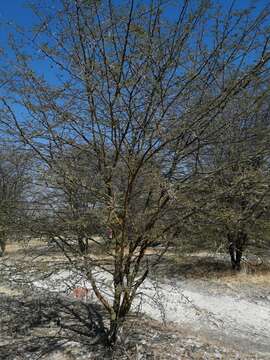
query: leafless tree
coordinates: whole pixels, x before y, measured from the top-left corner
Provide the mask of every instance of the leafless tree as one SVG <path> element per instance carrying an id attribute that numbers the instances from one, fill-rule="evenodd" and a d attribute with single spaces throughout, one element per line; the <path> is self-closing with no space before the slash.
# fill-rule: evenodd
<path id="1" fill-rule="evenodd" d="M 17 232 L 18 227 L 20 226 L 21 220 L 26 213 L 25 210 L 26 194 L 30 179 L 27 173 L 28 171 L 28 161 L 23 153 L 22 154 L 15 149 L 8 149 L 7 144 L 5 149 L 1 148 L 0 153 L 0 208 L 1 206 L 0 215 L 0 241 L 1 255 L 5 253 L 7 239 L 13 237 Z"/>
<path id="2" fill-rule="evenodd" d="M 268 236 L 267 224 L 269 220 L 270 189 L 269 184 L 269 141 L 270 131 L 269 94 L 268 87 L 259 90 L 260 96 L 258 96 L 258 89 L 254 91 L 257 86 L 253 86 L 246 92 L 245 97 L 237 97 L 237 102 L 223 114 L 225 122 L 228 117 L 233 119 L 223 130 L 209 146 L 205 147 L 200 156 L 199 164 L 200 172 L 206 176 L 197 176 L 196 181 L 192 182 L 194 191 L 191 197 L 193 202 L 205 205 L 200 208 L 193 219 L 195 224 L 194 228 L 200 233 L 200 238 L 205 238 L 204 244 L 213 248 L 227 248 L 230 254 L 233 269 L 240 270 L 240 265 L 243 252 L 249 247 L 259 247 L 266 244 Z"/>

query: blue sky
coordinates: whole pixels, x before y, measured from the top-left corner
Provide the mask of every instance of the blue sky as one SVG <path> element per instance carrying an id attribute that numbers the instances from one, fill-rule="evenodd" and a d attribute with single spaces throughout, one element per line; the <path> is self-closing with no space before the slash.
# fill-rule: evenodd
<path id="1" fill-rule="evenodd" d="M 59 0 L 0 0 L 0 48 L 7 48 L 7 42 L 8 34 L 12 28 L 7 25 L 8 21 L 13 24 L 18 24 L 28 30 L 37 22 L 31 10 L 26 4 L 30 2 L 44 4 L 51 4 L 55 6 Z M 258 11 L 263 7 L 268 4 L 270 6 L 269 0 L 236 0 L 236 6 L 243 8 L 247 7 L 251 3 L 255 4 Z M 225 7 L 229 7 L 231 3 L 231 0 L 213 0 L 213 4 L 214 3 L 220 2 Z M 46 75 L 51 74 L 51 70 L 44 64 L 48 74 Z M 113 0 L 116 2 L 127 2 L 130 0 Z M 150 0 L 137 0 L 142 3 L 146 3 Z M 169 10 L 172 11 L 172 17 L 173 15 L 173 10 Z"/>
<path id="2" fill-rule="evenodd" d="M 0 21 L 13 21 L 21 25 L 28 26 L 33 23 L 33 17 L 30 9 L 26 7 L 27 0 L 0 0 Z M 269 4 L 269 0 L 258 0 L 252 2 L 257 4 L 255 5 L 259 8 L 268 4 Z M 247 0 L 236 0 L 237 6 L 244 8 L 251 1 Z M 219 2 L 228 7 L 231 2 L 230 0 L 220 0 Z M 214 1 L 215 4 L 218 1 Z M 47 0 L 42 0 L 45 1 Z"/>
<path id="3" fill-rule="evenodd" d="M 8 34 L 11 28 L 4 24 L 10 23 L 17 24 L 29 30 L 36 22 L 35 18 L 31 10 L 26 6 L 27 0 L 0 0 L 0 48 L 7 48 L 7 42 Z M 56 82 L 56 74 L 55 69 L 52 69 L 50 65 L 45 62 L 41 63 L 40 61 L 35 60 L 32 64 L 35 69 L 42 74 L 46 74 L 46 80 L 52 82 L 54 85 Z M 258 11 L 263 7 L 270 4 L 269 0 L 258 0 L 253 2 L 254 5 L 256 2 L 256 7 Z M 236 0 L 237 7 L 246 8 L 251 1 L 247 0 Z M 60 0 L 32 0 L 32 2 L 46 4 L 50 3 L 54 5 Z M 225 7 L 229 7 L 231 3 L 231 0 L 220 0 L 219 2 Z M 129 0 L 113 0 L 119 2 L 126 2 Z M 147 2 L 150 0 L 141 0 L 141 2 Z M 0 95 L 4 90 L 0 89 Z M 217 3 L 217 0 L 213 0 L 214 3 Z M 5 61 L 5 57 L 1 59 Z"/>
<path id="4" fill-rule="evenodd" d="M 10 22 L 15 23 L 27 28 L 31 27 L 35 23 L 35 19 L 31 10 L 26 6 L 29 1 L 25 0 L 0 0 L 0 24 Z M 236 5 L 242 8 L 246 8 L 250 2 L 257 5 L 258 11 L 267 4 L 270 5 L 269 0 L 236 0 Z M 5 41 L 8 32 L 7 28 L 0 27 L 0 32 L 0 46 L 3 46 L 3 41 Z M 231 3 L 231 0 L 214 0 L 213 3 L 217 3 L 218 2 L 222 4 L 226 7 L 229 7 Z M 114 0 L 117 2 L 124 2 L 129 0 Z M 33 0 L 29 2 L 33 2 L 38 3 L 39 1 Z M 56 0 L 51 2 L 56 4 L 58 0 Z M 141 0 L 143 4 L 144 0 Z M 46 0 L 44 0 L 46 4 Z M 144 1 L 146 2 L 149 0 Z"/>
<path id="5" fill-rule="evenodd" d="M 28 27 L 34 24 L 34 18 L 32 14 L 30 9 L 26 7 L 25 0 L 0 0 L 0 47 L 5 48 L 8 35 L 10 29 L 7 23 L 14 24 L 18 24 L 27 28 Z"/>
<path id="6" fill-rule="evenodd" d="M 10 22 L 14 23 L 27 27 L 32 24 L 33 24 L 33 17 L 30 9 L 26 7 L 26 1 L 24 0 L 0 0 L 0 23 L 4 24 L 2 23 Z M 1 29 L 1 38 L 3 38 L 3 36 L 6 32 L 6 30 Z"/>

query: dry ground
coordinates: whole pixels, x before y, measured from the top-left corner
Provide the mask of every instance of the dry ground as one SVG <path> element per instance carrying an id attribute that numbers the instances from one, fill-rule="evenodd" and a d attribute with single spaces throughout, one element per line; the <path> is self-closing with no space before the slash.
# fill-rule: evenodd
<path id="1" fill-rule="evenodd" d="M 8 245 L 6 256 L 0 260 L 0 360 L 45 359 L 50 360 L 95 359 L 177 359 L 181 360 L 196 359 L 270 359 L 270 349 L 253 342 L 254 338 L 248 344 L 241 337 L 231 336 L 205 326 L 206 322 L 201 319 L 203 327 L 194 327 L 192 322 L 167 322 L 166 324 L 148 317 L 130 318 L 124 330 L 116 352 L 110 353 L 97 343 L 93 345 L 93 341 L 102 338 L 102 325 L 97 317 L 101 310 L 94 305 L 71 301 L 65 297 L 48 295 L 48 293 L 32 287 L 28 282 L 29 277 L 36 276 L 42 281 L 45 275 L 49 278 L 52 272 L 61 271 L 67 265 L 64 257 L 53 248 L 48 251 L 45 244 L 37 240 L 30 242 Z M 227 258 L 221 255 L 210 256 L 204 253 L 178 257 L 169 252 L 155 273 L 159 281 L 167 286 L 178 281 L 184 286 L 201 294 L 218 298 L 224 295 L 236 300 L 241 300 L 270 307 L 270 272 L 266 263 L 259 267 L 236 275 L 231 272 Z M 83 319 L 92 319 L 92 338 L 84 337 L 85 324 L 78 326 L 78 315 Z M 74 326 L 81 334 L 74 333 Z"/>

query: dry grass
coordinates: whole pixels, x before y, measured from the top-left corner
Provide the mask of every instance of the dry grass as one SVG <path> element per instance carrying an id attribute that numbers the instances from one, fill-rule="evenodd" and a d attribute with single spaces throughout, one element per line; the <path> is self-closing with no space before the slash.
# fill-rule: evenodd
<path id="1" fill-rule="evenodd" d="M 188 254 L 180 256 L 173 253 L 167 253 L 158 266 L 158 273 L 160 277 L 193 279 L 200 279 L 213 281 L 217 281 L 221 283 L 249 284 L 268 285 L 270 284 L 270 261 L 265 259 L 262 264 L 253 264 L 243 261 L 241 271 L 239 272 L 232 271 L 229 258 L 226 254 L 222 255 L 217 255 L 204 252 L 197 252 L 199 253 Z"/>
<path id="2" fill-rule="evenodd" d="M 0 294 L 8 296 L 18 296 L 22 294 L 22 291 L 19 291 L 17 288 L 16 290 L 5 286 L 0 286 Z"/>
<path id="3" fill-rule="evenodd" d="M 14 242 L 8 242 L 6 246 L 6 250 L 5 255 L 10 255 L 14 256 L 15 255 L 20 254 L 23 252 L 27 252 L 38 248 L 45 245 L 46 243 L 43 241 L 39 239 L 26 239 L 28 240 L 23 240 L 18 242 L 12 241 Z"/>
<path id="4" fill-rule="evenodd" d="M 266 270 L 268 271 L 258 271 L 254 273 L 247 273 L 243 271 L 232 276 L 232 275 L 228 276 L 224 276 L 221 281 L 225 283 L 238 284 L 249 284 L 265 286 L 269 286 L 270 284 L 270 269 Z"/>
<path id="5" fill-rule="evenodd" d="M 191 279 L 207 279 L 227 284 L 231 283 L 236 284 L 249 284 L 270 285 L 270 261 L 265 260 L 262 264 L 258 265 L 243 261 L 242 264 L 242 270 L 239 272 L 232 272 L 228 254 L 212 254 L 206 251 L 197 253 L 179 255 L 169 251 L 160 262 L 158 266 L 156 274 L 161 277 L 167 277 L 171 278 L 175 277 Z M 32 239 L 25 241 L 8 243 L 6 249 L 6 257 L 19 258 L 24 262 L 31 260 L 32 264 L 39 267 L 41 271 L 47 271 L 52 263 L 63 265 L 67 260 L 63 253 L 57 248 L 48 248 L 47 243 L 39 239 Z M 95 258 L 110 264 L 113 257 L 103 252 L 101 247 L 93 243 L 90 243 L 91 258 Z M 158 250 L 153 248 L 148 250 L 146 255 L 150 257 L 156 255 Z"/>

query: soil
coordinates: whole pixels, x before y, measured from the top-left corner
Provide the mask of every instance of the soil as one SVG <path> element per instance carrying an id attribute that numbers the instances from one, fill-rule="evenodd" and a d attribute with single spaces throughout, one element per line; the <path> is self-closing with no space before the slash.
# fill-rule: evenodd
<path id="1" fill-rule="evenodd" d="M 212 256 L 211 260 L 204 254 L 196 257 L 203 266 L 210 261 L 208 273 L 200 273 L 197 266 L 195 273 L 190 272 L 190 257 L 182 258 L 180 264 L 174 264 L 176 271 L 168 273 L 162 271 L 161 267 L 157 278 L 148 279 L 141 288 L 133 308 L 133 314 L 123 329 L 117 348 L 113 351 L 106 350 L 102 344 L 103 333 L 106 320 L 92 295 L 85 301 L 72 298 L 72 290 L 75 286 L 92 287 L 80 275 L 66 268 L 65 259 L 52 253 L 46 260 L 33 261 L 33 253 L 26 249 L 18 248 L 8 253 L 0 262 L 0 360 L 27 359 L 77 360 L 90 359 L 207 359 L 270 359 L 270 277 L 268 272 L 247 273 L 232 274 L 224 257 Z M 109 295 L 112 280 L 104 274 L 99 274 Z M 83 319 L 79 327 L 77 319 Z M 99 319 L 105 319 L 104 325 Z M 41 250 L 40 243 L 36 246 Z M 87 331 L 91 336 L 86 336 Z"/>

